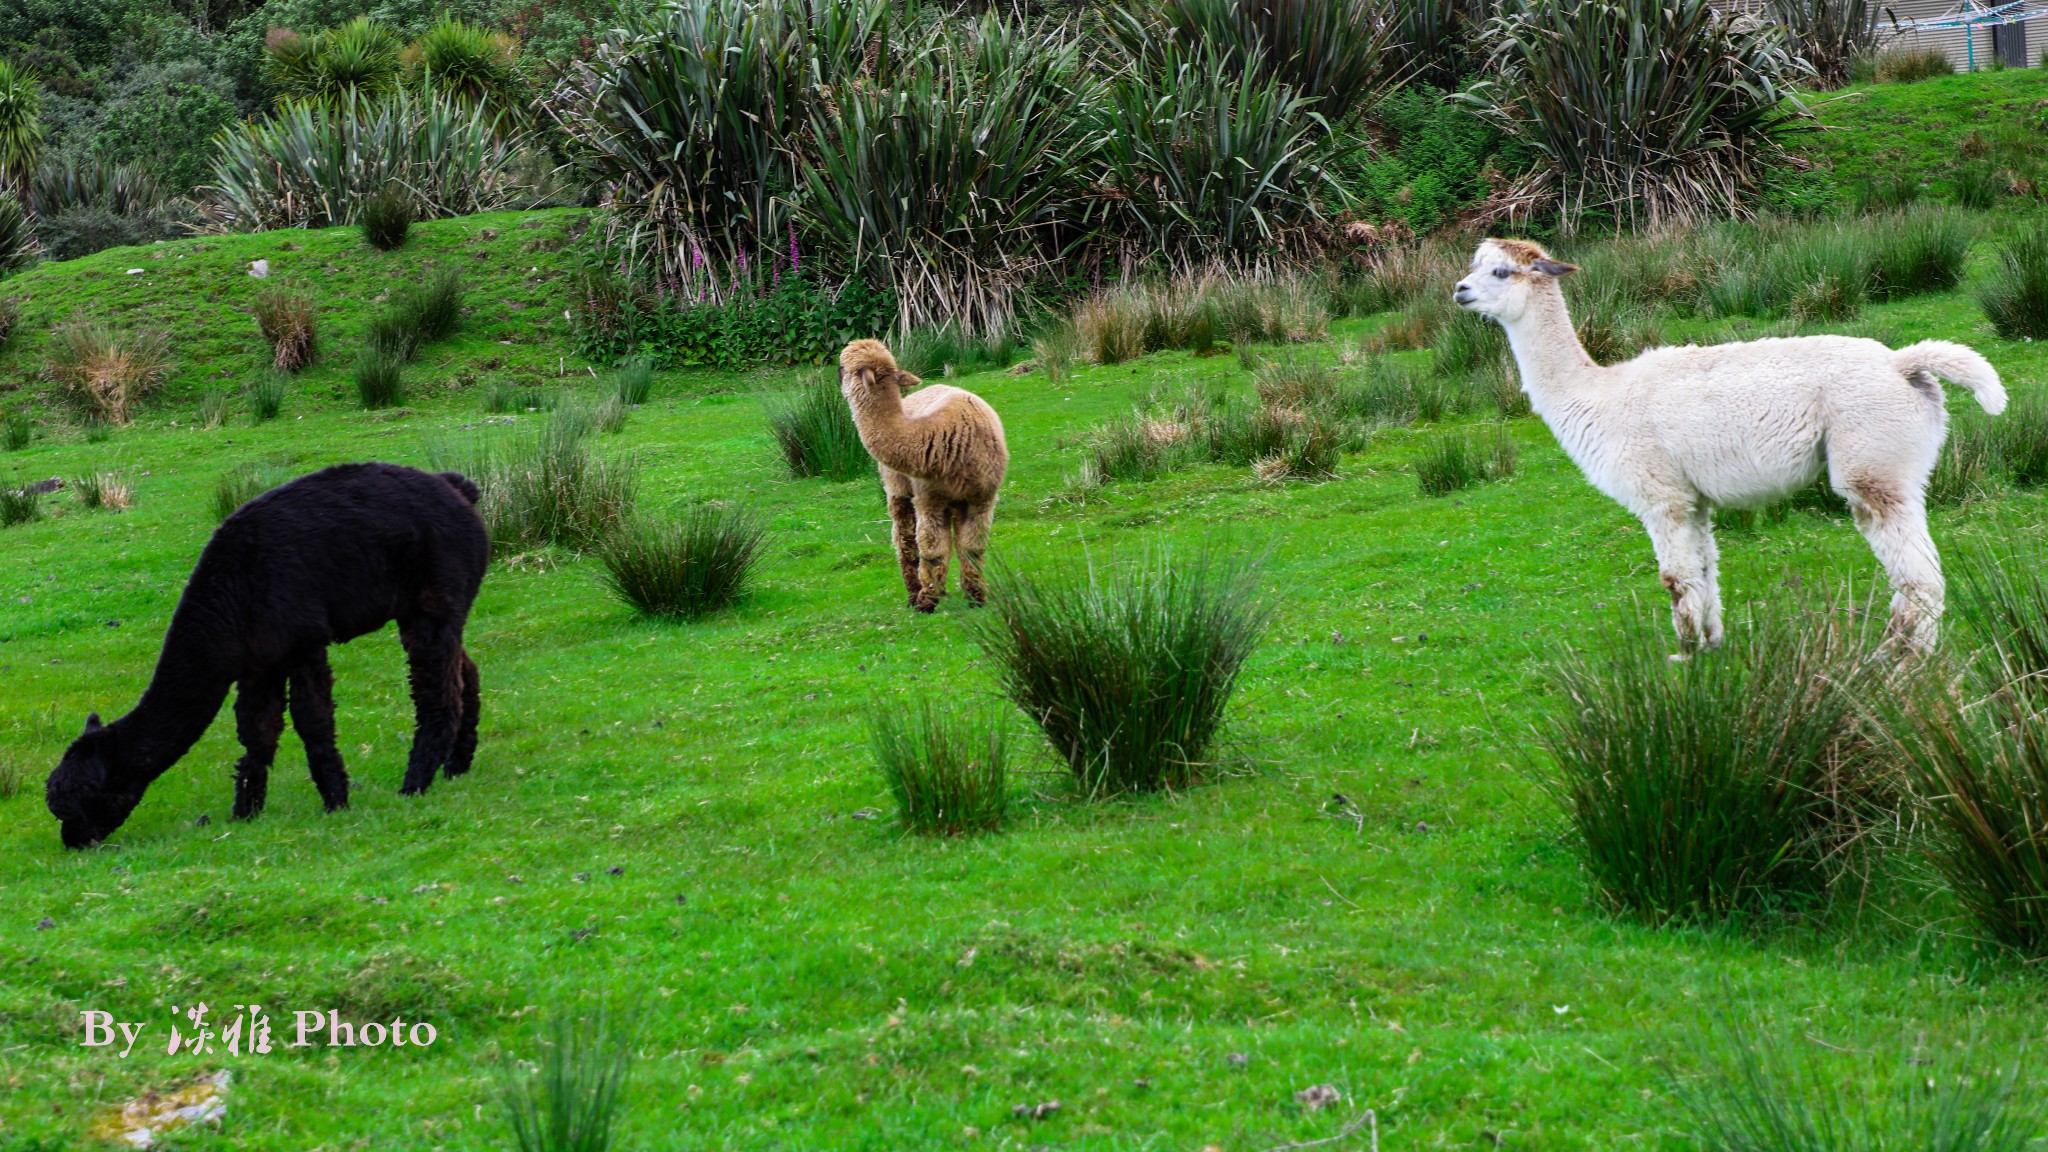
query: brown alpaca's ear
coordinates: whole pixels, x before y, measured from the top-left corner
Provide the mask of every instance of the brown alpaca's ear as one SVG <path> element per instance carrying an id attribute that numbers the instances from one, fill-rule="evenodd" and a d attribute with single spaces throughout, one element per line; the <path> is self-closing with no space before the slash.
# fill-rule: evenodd
<path id="1" fill-rule="evenodd" d="M 1533 270 L 1555 277 L 1560 277 L 1579 271 L 1578 266 L 1568 263 L 1557 261 L 1544 256 L 1533 261 L 1531 266 Z"/>

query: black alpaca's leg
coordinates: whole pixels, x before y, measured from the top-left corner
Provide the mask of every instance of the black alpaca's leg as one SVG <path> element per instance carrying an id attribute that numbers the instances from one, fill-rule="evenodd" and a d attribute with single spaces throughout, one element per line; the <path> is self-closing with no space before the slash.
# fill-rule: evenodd
<path id="1" fill-rule="evenodd" d="M 463 676 L 459 626 L 439 619 L 424 619 L 401 625 L 400 636 L 409 658 L 409 675 L 416 716 L 416 731 L 401 792 L 405 794 L 423 793 L 430 786 L 435 772 L 447 762 L 453 749 L 462 714 Z"/>
<path id="2" fill-rule="evenodd" d="M 260 813 L 266 803 L 268 775 L 282 731 L 284 706 L 284 682 L 281 676 L 265 673 L 245 679 L 238 684 L 235 711 L 239 739 L 245 750 L 236 767 L 235 798 L 232 814 L 235 819 L 249 819 Z"/>
<path id="3" fill-rule="evenodd" d="M 470 769 L 476 747 L 480 710 L 480 685 L 478 669 L 474 661 L 464 651 L 459 653 L 462 678 L 461 706 L 462 712 L 453 750 L 444 768 L 444 774 L 450 778 L 464 774 Z"/>
<path id="4" fill-rule="evenodd" d="M 295 669 L 290 676 L 289 708 L 293 726 L 305 748 L 310 774 L 327 810 L 331 812 L 348 806 L 349 781 L 344 762 L 337 748 L 332 695 L 332 673 L 324 650 Z"/>

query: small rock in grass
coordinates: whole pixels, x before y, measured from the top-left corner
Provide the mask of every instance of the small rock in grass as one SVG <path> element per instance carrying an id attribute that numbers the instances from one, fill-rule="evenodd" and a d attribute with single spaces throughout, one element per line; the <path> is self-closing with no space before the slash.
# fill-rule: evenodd
<path id="1" fill-rule="evenodd" d="M 37 923 L 36 928 L 39 930 L 48 930 L 53 929 L 57 926 L 52 918 L 45 916 Z"/>
<path id="2" fill-rule="evenodd" d="M 879 808 L 865 807 L 857 810 L 850 814 L 851 818 L 857 820 L 871 820 L 879 817 L 883 814 Z"/>
<path id="3" fill-rule="evenodd" d="M 146 271 L 141 268 L 131 268 L 126 271 L 125 275 L 134 276 L 143 275 Z"/>
<path id="4" fill-rule="evenodd" d="M 1062 1106 L 1057 1099 L 1042 1102 L 1034 1105 L 1020 1104 L 1013 1106 L 1013 1115 L 1021 1119 L 1042 1120 L 1058 1112 Z"/>
<path id="5" fill-rule="evenodd" d="M 1332 1085 L 1317 1083 L 1295 1094 L 1296 1101 L 1307 1111 L 1317 1111 L 1328 1105 L 1342 1100 L 1342 1093 Z"/>
<path id="6" fill-rule="evenodd" d="M 270 272 L 268 259 L 258 259 L 251 262 L 247 275 L 253 278 L 267 278 Z"/>
<path id="7" fill-rule="evenodd" d="M 1241 1068 L 1248 1066 L 1248 1058 L 1245 1054 L 1237 1052 L 1233 1052 L 1226 1055 L 1226 1062 L 1230 1067 Z"/>
<path id="8" fill-rule="evenodd" d="M 623 867 L 614 865 L 610 867 L 606 870 L 608 875 L 617 876 L 622 876 L 624 872 Z"/>

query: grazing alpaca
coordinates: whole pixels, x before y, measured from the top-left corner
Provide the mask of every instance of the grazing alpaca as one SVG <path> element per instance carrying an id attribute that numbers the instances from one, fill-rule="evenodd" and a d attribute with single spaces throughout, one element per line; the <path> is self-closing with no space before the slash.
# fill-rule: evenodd
<path id="1" fill-rule="evenodd" d="M 232 685 L 237 691 L 235 714 L 244 754 L 237 766 L 234 817 L 253 818 L 264 806 L 269 770 L 283 726 L 287 687 L 292 722 L 305 746 L 313 780 L 329 812 L 347 805 L 349 783 L 335 740 L 327 647 L 374 631 L 395 618 L 408 657 L 417 728 L 402 792 L 424 792 L 439 767 L 452 777 L 468 770 L 475 749 L 479 702 L 478 672 L 460 643 L 466 618 L 488 564 L 489 541 L 476 510 L 477 487 L 458 473 L 431 474 L 395 465 L 368 463 L 333 466 L 263 494 L 227 517 L 205 548 L 174 613 L 151 683 L 132 712 L 105 726 L 94 713 L 47 781 L 46 799 L 67 848 L 89 847 L 124 823 L 150 783 L 180 759 L 209 727 Z"/>
<path id="2" fill-rule="evenodd" d="M 983 561 L 997 494 L 1007 468 L 1008 456 L 1001 422 L 992 407 L 973 393 L 943 385 L 925 387 L 906 398 L 901 393 L 922 383 L 917 377 L 900 370 L 884 344 L 866 338 L 848 344 L 841 355 L 841 390 L 849 403 L 863 444 L 877 461 L 894 526 L 895 545 L 911 608 L 930 613 L 945 594 L 948 552 L 956 546 L 960 557 L 962 590 L 972 604 L 984 603 Z"/>
<path id="3" fill-rule="evenodd" d="M 1458 305 L 1495 319 L 1505 330 L 1533 408 L 1592 483 L 1631 511 L 1647 528 L 1673 605 L 1674 626 L 1684 648 L 1716 647 L 1723 639 L 1710 509 L 1760 506 L 1813 482 L 1825 464 L 1831 486 L 1845 498 L 1894 589 L 1888 635 L 1918 652 L 1935 644 L 1944 591 L 1939 558 L 1926 526 L 1924 491 L 1946 436 L 1946 415 L 1937 375 L 1968 387 L 1989 414 L 2001 413 L 2007 400 L 1996 370 L 1976 351 L 1950 342 L 1923 341 L 1895 351 L 1874 340 L 1821 336 L 1651 350 L 1626 363 L 1602 368 L 1587 356 L 1575 334 L 1558 281 L 1576 267 L 1553 260 L 1533 242 L 1494 239 L 1483 242 L 1453 296 Z"/>

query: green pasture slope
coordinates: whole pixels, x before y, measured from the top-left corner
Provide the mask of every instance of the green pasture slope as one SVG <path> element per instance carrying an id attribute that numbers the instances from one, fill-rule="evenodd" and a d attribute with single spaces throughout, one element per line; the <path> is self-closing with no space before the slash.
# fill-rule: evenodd
<path id="1" fill-rule="evenodd" d="M 120 1101 L 224 1067 L 234 1072 L 225 1122 L 177 1148 L 467 1150 L 510 1146 L 493 1094 L 500 1059 L 532 1056 L 543 1021 L 564 1005 L 625 1004 L 641 1030 L 622 1146 L 639 1149 L 1257 1149 L 1335 1134 L 1356 1109 L 1377 1109 L 1383 1148 L 1688 1149 L 1671 1081 L 1698 1071 L 1718 1012 L 1750 1015 L 1816 1054 L 1976 1043 L 1973 1067 L 2006 1067 L 2032 1044 L 2031 1083 L 2045 1084 L 2042 973 L 1975 942 L 1957 904 L 1910 857 L 1881 858 L 1828 909 L 1743 930 L 1648 929 L 1602 909 L 1527 772 L 1540 762 L 1531 729 L 1558 702 L 1542 669 L 1559 648 L 1604 642 L 1620 612 L 1662 601 L 1644 533 L 1582 479 L 1536 420 L 1513 425 L 1523 464 L 1514 479 L 1425 500 L 1411 465 L 1430 427 L 1382 432 L 1329 483 L 1266 486 L 1245 470 L 1205 466 L 1075 503 L 1055 499 L 1079 465 L 1073 438 L 1159 383 L 1213 379 L 1249 391 L 1237 359 L 1164 354 L 1050 383 L 1039 373 L 964 378 L 1003 413 L 1014 461 L 993 552 L 1015 567 L 1108 563 L 1162 546 L 1260 552 L 1279 617 L 1232 707 L 1230 768 L 1186 794 L 1098 804 L 1076 800 L 1030 739 L 1012 828 L 958 842 L 907 837 L 871 813 L 889 803 L 865 746 L 864 710 L 932 696 L 989 697 L 995 679 L 966 636 L 958 594 L 929 619 L 905 610 L 877 484 L 789 480 L 764 427 L 762 404 L 797 374 L 668 374 L 611 446 L 637 454 L 650 508 L 715 497 L 759 509 L 773 529 L 756 596 L 737 611 L 694 625 L 646 624 L 605 596 L 590 560 L 552 552 L 494 562 L 468 633 L 485 682 L 483 740 L 475 772 L 414 799 L 395 794 L 411 729 L 400 652 L 389 630 L 335 651 L 340 738 L 358 789 L 353 809 L 323 815 L 288 734 L 264 816 L 228 821 L 235 742 L 225 715 L 104 849 L 65 853 L 39 787 L 88 710 L 120 714 L 141 691 L 184 577 L 210 530 L 213 480 L 239 462 L 426 461 L 430 442 L 479 423 L 486 380 L 568 373 L 560 248 L 579 213 L 424 224 L 405 250 L 376 256 L 346 231 L 204 239 L 107 253 L 8 280 L 29 321 L 0 364 L 0 379 L 30 389 L 45 325 L 75 310 L 149 317 L 174 329 L 182 365 L 163 402 L 101 444 L 59 425 L 0 463 L 4 483 L 123 465 L 136 479 L 132 510 L 88 514 L 60 495 L 43 521 L 0 531 L 0 760 L 20 774 L 0 821 L 0 1150 L 101 1147 L 86 1130 Z M 345 402 L 346 368 L 369 301 L 428 260 L 473 268 L 468 327 L 410 372 L 411 406 L 369 415 Z M 258 255 L 301 280 L 322 304 L 323 357 L 270 424 L 195 428 L 198 393 L 254 379 L 261 345 L 242 307 Z M 295 1008 L 435 1024 L 434 1047 L 165 1056 L 171 1005 L 263 1003 L 285 1041 Z M 1722 541 L 1731 616 L 1795 583 L 1878 582 L 1877 566 L 1848 522 L 1806 511 Z M 1861 328 L 1966 341 L 1986 351 L 2020 395 L 2048 389 L 2048 348 L 1997 341 L 1965 292 L 1869 308 Z M 1934 515 L 1943 546 L 1990 535 L 2040 542 L 2048 515 L 2038 494 L 2006 491 Z M 149 1025 L 129 1058 L 80 1046 L 85 1009 Z M 1345 1103 L 1308 1112 L 1295 1093 L 1334 1084 Z M 1342 323 L 1317 355 L 1381 321 Z M 1032 1120 L 1012 1108 L 1055 1100 L 1060 1110 Z"/>

